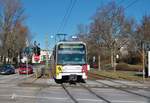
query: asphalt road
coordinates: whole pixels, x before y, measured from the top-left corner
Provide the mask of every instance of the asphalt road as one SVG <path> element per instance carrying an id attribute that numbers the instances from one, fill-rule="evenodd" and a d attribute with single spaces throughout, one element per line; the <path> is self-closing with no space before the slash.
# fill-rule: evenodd
<path id="1" fill-rule="evenodd" d="M 21 75 L 15 74 L 13 75 L 0 75 L 0 103 L 150 103 L 150 86 L 147 82 L 147 84 L 143 84 L 135 82 L 125 81 L 111 80 L 113 81 L 103 80 L 89 80 L 88 79 L 86 83 L 82 83 L 72 84 L 64 83 L 63 85 L 59 84 L 56 84 L 54 80 L 52 79 L 46 79 L 42 78 L 36 79 L 32 77 L 32 75 L 27 76 L 25 75 Z"/>

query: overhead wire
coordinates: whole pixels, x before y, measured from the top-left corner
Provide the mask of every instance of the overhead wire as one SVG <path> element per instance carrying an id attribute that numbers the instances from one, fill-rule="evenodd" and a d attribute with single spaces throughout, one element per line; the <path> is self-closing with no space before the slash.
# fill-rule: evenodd
<path id="1" fill-rule="evenodd" d="M 118 2 L 118 5 L 122 4 L 124 1 L 125 0 L 122 0 Z"/>
<path id="2" fill-rule="evenodd" d="M 73 9 L 77 1 L 78 0 L 74 0 L 71 7 L 69 12 L 66 18 L 66 20 L 65 20 L 63 25 L 62 26 L 62 32 L 63 32 L 67 24 L 67 22 L 68 22 L 71 15 Z"/>
<path id="3" fill-rule="evenodd" d="M 67 8 L 64 16 L 61 22 L 57 31 L 57 33 L 62 32 L 63 32 L 64 29 L 68 21 L 68 19 L 69 19 L 74 6 L 75 6 L 76 0 L 71 0 L 71 2 L 69 4 L 68 8 Z"/>
<path id="4" fill-rule="evenodd" d="M 138 0 L 134 0 L 134 1 L 130 3 L 130 4 L 125 7 L 125 10 L 132 6 L 136 3 L 138 2 Z"/>
<path id="5" fill-rule="evenodd" d="M 77 0 L 71 0 L 71 2 L 69 4 L 68 8 L 67 8 L 64 16 L 61 22 L 57 31 L 57 33 L 63 32 L 71 15 L 73 9 L 75 5 Z M 138 0 L 134 0 L 134 1 L 127 5 L 124 9 L 125 10 L 129 8 L 134 5 L 134 4 L 138 2 Z M 124 2 L 124 0 L 122 0 L 118 3 L 120 4 Z"/>
<path id="6" fill-rule="evenodd" d="M 71 0 L 68 7 L 67 8 L 64 16 L 63 17 L 62 21 L 61 21 L 57 31 L 58 34 L 62 28 L 63 23 L 64 25 L 64 21 L 65 21 L 68 14 L 70 10 L 72 4 L 72 0 Z"/>

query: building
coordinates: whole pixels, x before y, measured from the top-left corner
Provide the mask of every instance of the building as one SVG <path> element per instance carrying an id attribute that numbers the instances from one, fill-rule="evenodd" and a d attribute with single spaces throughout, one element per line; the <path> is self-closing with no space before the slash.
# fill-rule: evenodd
<path id="1" fill-rule="evenodd" d="M 32 63 L 38 63 L 45 64 L 47 60 L 48 62 L 50 60 L 51 52 L 46 50 L 41 50 L 40 53 L 40 55 L 38 56 L 34 54 L 32 56 Z"/>

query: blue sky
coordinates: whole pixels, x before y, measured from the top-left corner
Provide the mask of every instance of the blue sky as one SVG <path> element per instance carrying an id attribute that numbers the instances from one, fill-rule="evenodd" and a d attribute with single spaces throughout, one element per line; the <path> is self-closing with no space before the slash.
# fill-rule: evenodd
<path id="1" fill-rule="evenodd" d="M 44 49 L 45 47 L 45 41 L 46 35 L 48 35 L 49 47 L 50 48 L 52 48 L 54 45 L 54 38 L 50 38 L 51 35 L 55 35 L 57 32 L 61 22 L 69 5 L 71 1 L 72 0 L 21 0 L 23 4 L 24 10 L 25 8 L 25 13 L 27 16 L 25 23 L 29 28 L 33 36 L 33 41 L 36 40 L 39 44 L 40 42 L 40 47 Z M 71 13 L 67 23 L 62 33 L 69 34 L 67 35 L 72 35 L 76 33 L 77 31 L 77 25 L 80 24 L 89 24 L 93 15 L 94 15 L 98 7 L 99 7 L 103 4 L 105 4 L 111 1 L 112 0 L 77 0 L 75 5 Z M 137 0 L 137 2 L 129 8 L 125 9 L 125 13 L 127 17 L 133 17 L 139 22 L 144 14 L 150 14 L 150 8 L 149 3 L 150 5 L 150 0 Z M 125 7 L 134 1 L 136 0 L 115 0 L 116 2 Z"/>

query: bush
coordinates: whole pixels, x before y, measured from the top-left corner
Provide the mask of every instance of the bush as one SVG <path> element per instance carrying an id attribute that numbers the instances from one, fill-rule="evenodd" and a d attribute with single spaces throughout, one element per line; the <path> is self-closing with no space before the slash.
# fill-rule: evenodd
<path id="1" fill-rule="evenodd" d="M 142 66 L 140 65 L 131 65 L 124 63 L 119 63 L 116 67 L 117 70 L 130 71 L 142 71 Z"/>
<path id="2" fill-rule="evenodd" d="M 111 65 L 112 64 L 105 64 L 103 68 L 106 70 L 109 70 L 113 69 Z"/>

